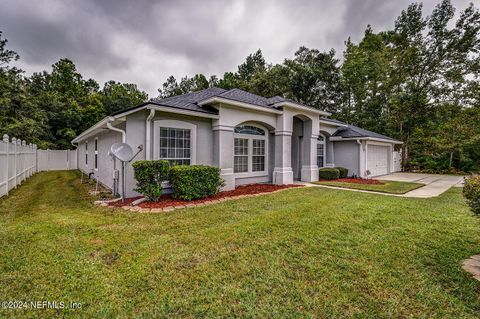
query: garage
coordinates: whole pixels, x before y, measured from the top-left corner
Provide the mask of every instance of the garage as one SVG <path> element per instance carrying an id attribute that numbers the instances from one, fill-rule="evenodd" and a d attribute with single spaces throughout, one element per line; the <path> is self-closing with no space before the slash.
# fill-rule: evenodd
<path id="1" fill-rule="evenodd" d="M 367 144 L 367 168 L 370 172 L 371 177 L 375 176 L 384 175 L 389 173 L 389 162 L 390 146 L 377 145 L 371 144 Z"/>

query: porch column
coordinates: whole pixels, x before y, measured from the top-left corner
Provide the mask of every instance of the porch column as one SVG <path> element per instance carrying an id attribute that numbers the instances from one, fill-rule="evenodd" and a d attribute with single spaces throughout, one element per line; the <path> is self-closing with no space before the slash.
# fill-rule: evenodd
<path id="1" fill-rule="evenodd" d="M 233 127 L 226 126 L 220 125 L 214 125 L 213 128 L 214 143 L 213 148 L 213 164 L 221 169 L 221 178 L 225 181 L 225 185 L 223 186 L 222 190 L 231 190 L 235 189 L 235 180 L 233 172 L 233 162 L 234 140 Z"/>
<path id="2" fill-rule="evenodd" d="M 319 125 L 314 121 L 304 121 L 304 137 L 302 143 L 302 152 L 301 181 L 306 182 L 318 181 L 318 168 L 316 158 L 317 160 L 317 142 L 319 129 Z"/>
<path id="3" fill-rule="evenodd" d="M 273 183 L 278 185 L 287 184 L 293 184 L 293 173 L 291 165 L 291 143 L 292 131 L 275 131 L 275 165 L 273 173 Z"/>

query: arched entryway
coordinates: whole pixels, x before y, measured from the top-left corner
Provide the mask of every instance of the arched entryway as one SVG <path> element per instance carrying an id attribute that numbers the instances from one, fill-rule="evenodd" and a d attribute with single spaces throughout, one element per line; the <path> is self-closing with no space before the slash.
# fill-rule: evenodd
<path id="1" fill-rule="evenodd" d="M 309 117 L 302 115 L 293 116 L 291 146 L 291 162 L 294 180 L 311 180 L 311 172 L 316 166 L 316 143 L 312 143 L 312 135 L 316 139 L 318 135 L 313 132 L 313 121 Z M 313 144 L 315 144 L 315 149 L 312 148 Z M 313 161 L 314 157 L 315 161 Z"/>

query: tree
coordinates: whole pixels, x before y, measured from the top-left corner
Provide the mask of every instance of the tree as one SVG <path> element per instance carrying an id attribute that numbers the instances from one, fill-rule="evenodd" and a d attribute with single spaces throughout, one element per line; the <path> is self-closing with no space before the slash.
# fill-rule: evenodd
<path id="1" fill-rule="evenodd" d="M 335 56 L 335 52 L 333 49 L 328 52 L 321 52 L 316 49 L 311 49 L 304 47 L 300 47 L 295 54 L 294 60 L 286 59 L 284 65 L 288 72 L 286 72 L 288 87 L 286 96 L 308 105 L 325 110 L 335 110 L 341 101 L 342 94 L 340 69 L 337 65 L 339 61 Z"/>
<path id="2" fill-rule="evenodd" d="M 416 129 L 430 119 L 438 105 L 445 103 L 460 104 L 470 81 L 469 76 L 471 75 L 478 80 L 478 74 L 472 73 L 479 62 L 478 52 L 479 46 L 480 12 L 474 9 L 472 4 L 464 10 L 453 28 L 449 29 L 449 23 L 454 15 L 454 9 L 449 0 L 443 0 L 426 19 L 422 17 L 422 4 L 412 4 L 400 16 L 395 23 L 395 28 L 388 44 L 393 47 L 395 57 L 392 61 L 392 71 L 390 75 L 395 78 L 395 99 L 392 105 L 392 114 L 395 119 L 403 141 L 403 166 L 408 165 L 408 153 L 412 136 Z"/>
<path id="3" fill-rule="evenodd" d="M 112 114 L 121 110 L 141 104 L 148 100 L 148 94 L 143 91 L 139 90 L 136 84 L 128 83 L 122 83 L 113 81 L 109 81 L 105 83 L 101 93 L 102 95 L 102 102 L 104 107 L 107 114 Z"/>

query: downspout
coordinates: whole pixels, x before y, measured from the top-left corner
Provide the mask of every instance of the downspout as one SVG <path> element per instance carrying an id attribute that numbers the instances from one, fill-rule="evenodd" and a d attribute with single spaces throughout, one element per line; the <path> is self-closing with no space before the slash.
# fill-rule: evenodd
<path id="1" fill-rule="evenodd" d="M 113 173 L 112 173 L 114 177 L 114 182 L 112 192 L 113 190 L 113 195 L 116 196 L 118 192 L 119 186 L 119 182 L 117 178 L 118 175 L 116 167 L 116 160 L 112 155 L 114 163 Z M 112 130 L 113 131 L 120 132 L 122 135 L 122 143 L 126 143 L 126 133 L 124 130 L 117 128 L 113 127 L 110 123 L 114 121 L 114 117 L 109 117 L 107 122 L 106 124 L 108 129 Z M 122 182 L 123 184 L 125 180 L 125 176 L 122 176 Z M 122 166 L 124 165 L 122 161 Z"/>
<path id="2" fill-rule="evenodd" d="M 151 147 L 151 121 L 155 115 L 155 109 L 150 109 L 150 113 L 147 118 L 146 121 L 146 125 L 145 123 L 146 131 L 145 152 L 145 159 L 148 160 L 152 160 Z"/>
<path id="3" fill-rule="evenodd" d="M 114 131 L 119 132 L 122 134 L 122 143 L 125 143 L 126 141 L 126 134 L 124 130 L 117 128 L 113 127 L 110 123 L 114 121 L 114 119 L 113 117 L 109 117 L 107 124 L 107 128 Z"/>
<path id="4" fill-rule="evenodd" d="M 360 176 L 358 177 L 363 178 L 363 176 L 361 168 L 362 146 L 361 140 L 357 139 L 356 141 L 359 146 L 359 172 Z M 366 167 L 366 161 L 365 163 L 365 169 Z M 366 169 L 365 170 L 366 172 Z"/>

